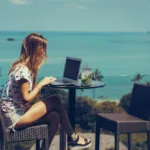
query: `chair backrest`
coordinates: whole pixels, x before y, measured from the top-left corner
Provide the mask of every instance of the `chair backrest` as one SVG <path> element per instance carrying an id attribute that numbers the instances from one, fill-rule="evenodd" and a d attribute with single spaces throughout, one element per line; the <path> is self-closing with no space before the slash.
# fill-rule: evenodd
<path id="1" fill-rule="evenodd" d="M 149 120 L 150 118 L 150 86 L 145 85 L 141 84 L 139 84 L 135 83 L 133 89 L 131 98 L 129 108 L 129 114 L 130 114 L 145 120 Z"/>
<path id="2" fill-rule="evenodd" d="M 1 107 L 1 102 L 0 105 L 0 149 L 4 149 L 5 145 L 4 142 L 5 144 L 6 130 L 6 129 L 3 117 Z"/>
<path id="3" fill-rule="evenodd" d="M 1 103 L 0 104 L 0 132 L 3 131 L 3 133 L 6 129 L 3 116 L 2 114 Z"/>

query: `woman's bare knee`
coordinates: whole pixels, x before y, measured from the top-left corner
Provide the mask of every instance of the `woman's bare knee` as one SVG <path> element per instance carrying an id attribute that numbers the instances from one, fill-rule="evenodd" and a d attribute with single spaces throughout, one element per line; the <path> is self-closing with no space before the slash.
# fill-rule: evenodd
<path id="1" fill-rule="evenodd" d="M 19 120 L 16 125 L 17 129 L 18 128 L 30 125 L 31 124 L 32 124 L 40 119 L 47 114 L 46 106 L 45 103 L 44 103 L 41 101 L 40 101 L 36 103 L 31 106 L 27 112 L 26 110 L 26 112 Z"/>

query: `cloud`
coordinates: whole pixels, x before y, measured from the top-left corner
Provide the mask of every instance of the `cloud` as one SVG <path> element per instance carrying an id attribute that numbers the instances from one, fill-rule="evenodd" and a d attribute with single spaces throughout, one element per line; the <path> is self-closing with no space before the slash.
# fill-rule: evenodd
<path id="1" fill-rule="evenodd" d="M 72 6 L 77 9 L 83 10 L 87 8 L 85 5 L 75 4 Z"/>
<path id="2" fill-rule="evenodd" d="M 72 0 L 42 0 L 44 1 L 40 1 L 42 2 L 54 4 L 67 4 L 80 3 L 92 3 L 98 1 L 96 0 L 74 0 L 76 1 Z"/>
<path id="3" fill-rule="evenodd" d="M 29 0 L 10 0 L 11 3 L 17 5 L 25 5 L 29 3 Z"/>

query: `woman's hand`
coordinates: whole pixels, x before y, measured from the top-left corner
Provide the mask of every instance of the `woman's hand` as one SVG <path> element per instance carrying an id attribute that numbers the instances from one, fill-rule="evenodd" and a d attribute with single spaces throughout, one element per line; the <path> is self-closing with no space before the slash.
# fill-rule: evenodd
<path id="1" fill-rule="evenodd" d="M 42 87 L 55 81 L 56 79 L 57 78 L 50 76 L 52 77 L 46 77 L 42 79 L 39 83 Z"/>

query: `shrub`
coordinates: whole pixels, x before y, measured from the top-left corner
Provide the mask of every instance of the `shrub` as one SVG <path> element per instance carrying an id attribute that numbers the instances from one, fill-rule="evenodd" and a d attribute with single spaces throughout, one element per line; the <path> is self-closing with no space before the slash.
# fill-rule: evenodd
<path id="1" fill-rule="evenodd" d="M 126 111 L 128 111 L 131 97 L 132 93 L 128 93 L 128 94 L 123 95 L 121 99 L 120 100 L 119 107 L 121 107 Z"/>

